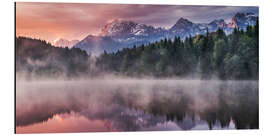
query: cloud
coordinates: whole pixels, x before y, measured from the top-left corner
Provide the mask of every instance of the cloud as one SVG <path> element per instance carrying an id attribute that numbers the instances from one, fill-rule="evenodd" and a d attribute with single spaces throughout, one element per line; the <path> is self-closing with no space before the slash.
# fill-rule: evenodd
<path id="1" fill-rule="evenodd" d="M 156 27 L 171 27 L 181 16 L 195 22 L 208 22 L 214 19 L 222 18 L 228 20 L 237 12 L 253 12 L 258 14 L 258 7 L 220 6 L 210 6 L 166 5 L 147 5 L 125 4 L 101 4 L 79 3 L 46 3 L 16 2 L 16 25 L 17 35 L 22 35 L 41 38 L 52 42 L 57 38 L 78 39 L 80 40 L 89 34 L 99 33 L 101 28 L 109 21 L 115 19 L 121 19 L 130 20 L 155 26 Z"/>

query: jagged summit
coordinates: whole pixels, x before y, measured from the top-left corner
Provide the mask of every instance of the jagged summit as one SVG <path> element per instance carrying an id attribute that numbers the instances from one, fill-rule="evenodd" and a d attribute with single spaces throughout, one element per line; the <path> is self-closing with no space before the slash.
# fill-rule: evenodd
<path id="1" fill-rule="evenodd" d="M 122 20 L 116 19 L 111 22 L 107 24 L 103 27 L 101 31 L 101 35 L 106 36 L 119 36 L 130 35 L 138 35 L 147 34 L 146 32 L 153 30 L 154 28 L 153 26 L 149 26 L 144 24 L 142 24 L 128 20 Z"/>
<path id="2" fill-rule="evenodd" d="M 227 27 L 227 25 L 225 21 L 223 20 L 225 19 L 216 19 L 214 20 L 208 24 L 207 28 L 208 27 L 210 30 L 210 31 L 214 31 L 219 28 L 222 28 L 223 29 Z"/>
<path id="3" fill-rule="evenodd" d="M 238 28 L 245 29 L 247 25 L 255 25 L 258 18 L 254 13 L 236 13 L 232 18 L 230 22 L 228 23 L 225 22 L 224 19 L 216 19 L 207 23 L 195 23 L 185 18 L 180 17 L 173 26 L 167 29 L 161 28 L 156 28 L 152 26 L 136 22 L 129 20 L 115 19 L 109 22 L 101 29 L 101 33 L 96 36 L 90 35 L 80 42 L 75 46 L 82 49 L 87 50 L 87 52 L 98 50 L 104 51 L 105 50 L 113 52 L 113 51 L 124 48 L 131 47 L 135 45 L 148 44 L 148 43 L 157 41 L 161 39 L 168 38 L 172 38 L 178 36 L 183 39 L 189 36 L 195 36 L 199 34 L 206 34 L 207 29 L 211 32 L 215 31 L 219 28 L 222 28 L 226 34 L 230 34 L 234 28 Z M 97 49 L 91 46 L 99 47 L 100 45 L 101 49 Z"/>
<path id="4" fill-rule="evenodd" d="M 132 32 L 132 31 L 136 26 L 137 25 L 139 24 L 132 21 L 124 20 L 122 20 L 116 19 L 111 22 L 107 24 L 103 27 L 101 31 L 101 35 L 106 36 L 113 36 L 121 33 L 122 34 L 127 34 L 131 32 Z"/>
<path id="5" fill-rule="evenodd" d="M 237 25 L 236 26 L 242 29 L 245 29 L 247 25 L 255 25 L 257 20 L 258 20 L 258 17 L 253 13 L 235 13 L 237 14 L 233 17 L 232 22 L 233 22 Z"/>
<path id="6" fill-rule="evenodd" d="M 152 26 L 135 22 L 134 21 L 126 20 L 116 19 L 106 24 L 101 30 L 100 36 L 109 36 L 115 38 L 119 41 L 128 40 L 130 40 L 135 37 L 138 36 L 142 37 L 149 36 L 149 34 L 161 33 L 166 30 L 161 28 L 156 28 Z"/>
<path id="7" fill-rule="evenodd" d="M 214 20 L 209 23 L 210 25 L 213 24 L 219 24 L 225 22 L 224 19 L 216 19 Z"/>
<path id="8" fill-rule="evenodd" d="M 188 36 L 194 36 L 194 35 L 202 33 L 203 30 L 201 29 L 205 29 L 205 26 L 203 25 L 194 23 L 185 18 L 181 17 L 169 30 L 173 35 L 175 35 L 179 36 L 183 39 Z"/>
<path id="9" fill-rule="evenodd" d="M 180 28 L 191 26 L 193 25 L 193 23 L 187 19 L 181 17 L 180 20 L 179 18 L 175 25 L 173 25 L 171 29 L 175 29 Z"/>
<path id="10" fill-rule="evenodd" d="M 253 16 L 256 17 L 256 15 L 255 14 L 251 12 L 243 13 L 237 12 L 234 17 L 238 18 L 242 18 L 243 19 L 244 18 Z"/>
<path id="11" fill-rule="evenodd" d="M 181 17 L 182 18 L 178 19 L 179 20 L 175 23 L 178 24 L 183 24 L 181 23 L 186 24 L 192 24 L 192 22 L 185 18 Z"/>

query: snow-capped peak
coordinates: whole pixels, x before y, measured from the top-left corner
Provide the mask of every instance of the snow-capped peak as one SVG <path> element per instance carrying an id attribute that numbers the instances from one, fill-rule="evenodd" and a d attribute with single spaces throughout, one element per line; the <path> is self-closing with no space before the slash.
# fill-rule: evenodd
<path id="1" fill-rule="evenodd" d="M 80 41 L 78 40 L 70 40 L 70 41 L 66 39 L 60 38 L 57 39 L 53 41 L 53 45 L 57 47 L 66 47 L 71 48 Z"/>
<path id="2" fill-rule="evenodd" d="M 122 20 L 116 19 L 108 23 L 102 28 L 100 36 L 108 36 L 120 38 L 129 38 L 133 36 L 145 36 L 156 31 L 160 31 L 163 30 L 159 28 L 155 28 L 152 26 L 147 25 L 131 21 L 127 20 Z"/>
<path id="3" fill-rule="evenodd" d="M 134 22 L 125 20 L 116 19 L 114 20 L 113 21 L 108 23 L 103 27 L 101 31 L 101 35 L 106 36 L 112 36 L 120 34 L 125 34 L 123 33 L 127 34 L 131 32 L 132 32 L 132 31 L 138 24 Z"/>

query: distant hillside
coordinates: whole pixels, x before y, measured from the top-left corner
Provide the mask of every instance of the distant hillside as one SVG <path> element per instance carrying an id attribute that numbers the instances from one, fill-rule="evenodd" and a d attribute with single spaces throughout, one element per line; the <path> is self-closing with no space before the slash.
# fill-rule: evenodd
<path id="1" fill-rule="evenodd" d="M 79 75 L 82 73 L 88 73 L 88 56 L 86 52 L 81 50 L 82 49 L 74 48 L 70 49 L 66 48 L 55 47 L 45 41 L 34 39 L 23 37 L 16 37 L 16 74 L 24 73 L 25 75 L 46 76 L 53 76 L 58 77 L 59 75 L 63 76 L 74 76 Z"/>

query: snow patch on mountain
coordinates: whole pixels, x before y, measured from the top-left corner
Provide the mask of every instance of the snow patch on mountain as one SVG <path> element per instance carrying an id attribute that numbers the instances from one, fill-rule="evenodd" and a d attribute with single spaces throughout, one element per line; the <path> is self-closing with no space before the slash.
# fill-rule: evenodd
<path id="1" fill-rule="evenodd" d="M 79 42 L 79 40 L 72 40 L 70 41 L 66 39 L 60 38 L 58 39 L 57 39 L 53 41 L 53 45 L 57 47 L 61 47 L 65 48 L 66 47 L 71 48 Z"/>
<path id="2" fill-rule="evenodd" d="M 153 42 L 158 41 L 165 38 L 173 38 L 178 35 L 181 39 L 185 39 L 187 37 L 191 36 L 195 36 L 199 34 L 205 34 L 208 29 L 209 32 L 213 32 L 220 28 L 224 30 L 226 34 L 231 34 L 234 28 L 240 28 L 245 30 L 247 25 L 255 25 L 258 18 L 254 13 L 236 13 L 232 18 L 230 22 L 228 23 L 225 22 L 224 19 L 217 19 L 212 21 L 208 23 L 195 23 L 185 18 L 181 17 L 172 27 L 167 29 L 163 28 L 156 28 L 152 26 L 139 23 L 127 20 L 123 20 L 117 19 L 112 21 L 108 23 L 101 29 L 101 33 L 97 36 L 90 35 L 74 46 L 85 50 L 89 53 L 96 51 L 100 51 L 102 52 L 105 50 L 109 52 L 114 52 L 123 48 L 127 48 L 132 47 L 135 45 L 147 44 Z"/>

